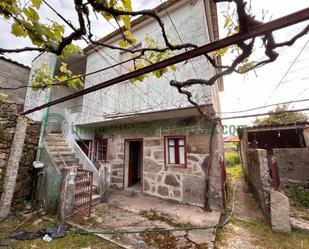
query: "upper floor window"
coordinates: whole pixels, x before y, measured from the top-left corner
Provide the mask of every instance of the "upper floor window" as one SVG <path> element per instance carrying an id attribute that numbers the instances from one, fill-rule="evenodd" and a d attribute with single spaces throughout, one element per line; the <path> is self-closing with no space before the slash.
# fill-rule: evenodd
<path id="1" fill-rule="evenodd" d="M 165 140 L 165 164 L 168 165 L 185 166 L 186 164 L 186 144 L 185 137 L 183 136 L 177 136 L 173 137 L 166 137 Z"/>
<path id="2" fill-rule="evenodd" d="M 96 140 L 95 143 L 95 151 L 96 161 L 106 162 L 107 160 L 107 139 L 104 139 L 100 140 Z"/>

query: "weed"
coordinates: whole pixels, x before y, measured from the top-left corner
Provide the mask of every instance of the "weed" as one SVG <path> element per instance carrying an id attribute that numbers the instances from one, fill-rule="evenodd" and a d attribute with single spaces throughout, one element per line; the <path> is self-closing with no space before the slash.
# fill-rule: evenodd
<path id="1" fill-rule="evenodd" d="M 240 164 L 232 166 L 226 168 L 227 173 L 230 178 L 240 178 L 244 175 L 243 174 L 242 168 Z"/>
<path id="2" fill-rule="evenodd" d="M 193 226 L 189 223 L 179 223 L 175 222 L 172 218 L 170 218 L 168 214 L 162 213 L 159 214 L 157 210 L 153 209 L 148 210 L 150 211 L 144 210 L 140 211 L 139 214 L 140 215 L 147 219 L 152 221 L 155 220 L 161 221 L 164 222 L 173 227 L 190 227 Z"/>
<path id="3" fill-rule="evenodd" d="M 236 165 L 240 164 L 240 158 L 238 154 L 234 152 L 227 152 L 227 154 L 226 152 L 224 156 L 225 160 L 225 163 L 227 167 L 235 166 Z"/>
<path id="4" fill-rule="evenodd" d="M 217 229 L 218 233 L 216 237 L 216 248 L 220 248 L 220 246 L 229 244 L 229 238 L 236 236 L 248 236 L 248 234 L 252 237 L 251 244 L 260 248 L 286 249 L 305 248 L 309 248 L 309 238 L 308 234 L 301 232 L 297 231 L 287 234 L 274 233 L 269 226 L 266 221 L 257 222 L 241 221 L 233 218 L 228 225 L 220 229 Z M 237 228 L 237 233 L 235 232 L 234 228 Z M 243 229 L 245 232 L 241 235 Z"/>
<path id="5" fill-rule="evenodd" d="M 305 208 L 309 208 L 309 191 L 307 190 L 301 190 L 300 188 L 296 187 L 292 187 L 291 191 L 292 193 L 294 206 L 297 208 L 303 209 Z"/>

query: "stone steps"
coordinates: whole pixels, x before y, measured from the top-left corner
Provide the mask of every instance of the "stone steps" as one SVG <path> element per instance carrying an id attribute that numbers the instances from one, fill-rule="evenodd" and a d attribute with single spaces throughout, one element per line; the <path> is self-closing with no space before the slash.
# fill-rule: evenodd
<path id="1" fill-rule="evenodd" d="M 67 143 L 64 141 L 46 141 L 47 145 L 50 146 L 55 146 L 55 145 L 60 147 L 63 146 L 68 146 L 69 147 Z"/>
<path id="2" fill-rule="evenodd" d="M 59 156 L 59 153 L 63 158 L 66 157 L 75 157 L 75 153 L 70 150 L 71 151 L 51 151 L 51 154 L 54 156 Z"/>
<path id="3" fill-rule="evenodd" d="M 62 153 L 63 152 L 70 152 L 72 151 L 70 147 L 60 147 L 52 146 L 54 147 L 49 147 L 49 151 L 52 152 L 58 152 L 58 151 Z"/>
<path id="4" fill-rule="evenodd" d="M 82 169 L 83 165 L 79 163 L 79 160 L 72 151 L 70 147 L 65 140 L 61 134 L 48 134 L 45 139 L 46 144 L 52 156 L 54 161 L 57 165 L 59 169 L 68 168 L 78 168 Z M 86 203 L 83 202 L 85 198 L 89 195 L 89 187 L 87 190 L 87 185 L 91 184 L 90 180 L 82 173 L 77 173 L 75 180 L 76 187 L 75 198 L 75 204 L 76 208 L 84 206 L 89 205 L 89 201 Z M 91 204 L 93 206 L 101 202 L 101 198 L 97 191 L 97 187 L 93 185 L 91 188 L 92 194 Z"/>
<path id="5" fill-rule="evenodd" d="M 76 158 L 71 158 L 73 159 L 65 160 L 64 160 L 67 165 L 80 165 L 79 162 L 80 161 Z M 57 163 L 59 165 L 63 164 L 63 161 L 59 158 L 55 159 L 57 158 L 54 159 L 55 163 Z"/>
<path id="6" fill-rule="evenodd" d="M 64 143 L 66 142 L 64 138 L 62 137 L 46 137 L 45 140 L 47 143 Z"/>

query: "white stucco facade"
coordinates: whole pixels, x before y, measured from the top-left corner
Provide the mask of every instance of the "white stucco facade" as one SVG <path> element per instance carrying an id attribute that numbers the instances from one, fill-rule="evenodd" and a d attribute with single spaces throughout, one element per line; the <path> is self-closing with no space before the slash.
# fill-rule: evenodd
<path id="1" fill-rule="evenodd" d="M 63 116 L 69 125 L 68 141 L 73 140 L 72 127 L 77 125 L 81 139 L 92 139 L 93 135 L 82 129 L 82 125 L 94 125 L 136 114 L 148 113 L 166 110 L 174 110 L 192 107 L 185 96 L 179 93 L 175 87 L 170 86 L 169 81 L 175 79 L 181 81 L 192 78 L 200 78 L 207 79 L 215 73 L 215 69 L 211 66 L 204 56 L 199 57 L 176 65 L 178 71 L 174 72 L 170 71 L 160 78 L 149 76 L 142 82 L 138 81 L 134 84 L 123 82 L 63 103 L 58 104 L 49 108 L 49 114 L 57 114 Z M 170 40 L 174 43 L 192 43 L 198 45 L 203 45 L 209 43 L 214 35 L 211 30 L 209 23 L 210 12 L 207 0 L 184 0 L 175 2 L 167 7 L 167 12 L 163 9 L 158 13 L 163 21 Z M 121 51 L 107 48 L 98 47 L 95 49 L 85 49 L 85 74 L 119 63 L 123 56 Z M 145 18 L 140 22 L 132 26 L 132 33 L 142 47 L 146 46 L 144 39 L 146 33 L 164 47 L 161 29 L 156 21 L 151 18 Z M 25 110 L 32 108 L 53 100 L 72 94 L 73 90 L 61 88 L 53 88 L 49 97 L 49 90 L 34 92 L 29 87 L 25 104 Z M 220 112 L 220 104 L 217 83 L 213 87 L 198 85 L 186 89 L 192 93 L 192 99 L 201 105 L 212 104 L 215 111 Z M 124 67 L 118 66 L 110 69 L 90 75 L 85 77 L 84 88 L 91 87 L 120 75 Z M 45 53 L 37 58 L 33 64 L 29 85 L 36 68 L 43 64 L 47 65 L 53 73 L 58 64 L 54 55 Z M 121 38 L 120 33 L 103 41 L 108 44 L 118 46 L 118 42 Z M 31 119 L 42 120 L 42 110 L 31 114 Z M 181 53 L 186 50 L 181 50 L 174 53 Z"/>
<path id="2" fill-rule="evenodd" d="M 115 116 L 182 108 L 191 106 L 184 95 L 178 93 L 177 89 L 169 85 L 170 80 L 175 79 L 180 80 L 184 80 L 192 78 L 208 78 L 215 72 L 203 56 L 190 61 L 177 64 L 177 71 L 174 73 L 170 71 L 159 79 L 154 76 L 147 77 L 143 82 L 138 82 L 134 85 L 128 82 L 124 82 L 89 94 L 83 97 L 83 104 L 82 111 L 76 121 L 76 124 L 87 124 L 95 122 L 102 122 Z M 170 17 L 174 23 L 183 43 L 193 43 L 199 45 L 210 43 L 210 37 L 208 31 L 204 1 L 200 0 L 196 1 L 183 0 L 176 3 L 168 9 Z M 116 64 L 121 61 L 121 51 L 98 47 L 97 51 L 92 50 L 87 53 L 87 61 L 86 72 L 92 72 L 111 65 Z M 163 40 L 160 27 L 153 19 L 147 19 L 132 28 L 132 32 L 134 36 L 143 46 L 147 46 L 143 40 L 146 33 L 163 45 Z M 215 95 L 217 91 L 217 87 L 199 86 L 188 88 L 192 93 L 193 99 L 200 104 L 206 104 L 215 103 L 215 111 L 217 108 Z M 121 66 L 92 75 L 86 77 L 85 84 L 85 88 L 87 88 L 113 78 L 120 75 Z M 179 38 L 169 18 L 163 10 L 161 17 L 164 22 L 166 30 L 171 40 L 180 44 Z M 118 46 L 118 41 L 122 37 L 119 35 L 105 42 L 109 44 Z"/>

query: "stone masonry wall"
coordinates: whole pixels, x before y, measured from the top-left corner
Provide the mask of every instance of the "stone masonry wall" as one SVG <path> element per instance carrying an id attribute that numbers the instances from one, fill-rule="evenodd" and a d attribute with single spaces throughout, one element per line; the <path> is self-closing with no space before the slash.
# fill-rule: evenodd
<path id="1" fill-rule="evenodd" d="M 304 187 L 309 189 L 309 166 L 308 168 L 309 160 L 309 148 L 284 148 L 282 149 L 274 149 L 274 154 L 277 159 L 278 171 L 280 179 L 281 186 L 285 189 L 295 185 Z"/>
<path id="2" fill-rule="evenodd" d="M 185 203 L 203 206 L 204 202 L 205 178 L 205 174 L 202 168 L 202 164 L 208 156 L 209 144 L 208 145 L 209 140 L 207 136 L 195 135 L 186 135 L 187 149 L 187 167 L 164 166 L 164 137 L 160 137 L 144 138 L 144 167 L 143 182 L 144 192 L 153 195 L 165 198 L 172 199 Z"/>
<path id="3" fill-rule="evenodd" d="M 272 189 L 271 184 L 271 179 L 269 173 L 267 161 L 267 154 L 266 150 L 260 149 L 249 149 L 246 154 L 247 154 L 247 163 L 246 167 L 247 171 L 246 175 L 246 179 L 249 186 L 253 192 L 265 216 L 268 218 L 270 217 L 270 190 Z"/>
<path id="4" fill-rule="evenodd" d="M 124 140 L 123 138 L 120 138 L 116 139 L 109 139 L 108 144 L 108 159 L 110 160 L 112 168 L 112 172 L 111 181 L 112 185 L 116 186 L 119 188 L 123 188 L 123 183 L 124 163 Z"/>
<path id="5" fill-rule="evenodd" d="M 29 196 L 31 192 L 32 188 L 32 164 L 35 159 L 36 151 L 39 138 L 40 130 L 40 123 L 29 120 L 28 125 L 27 132 L 19 167 L 18 175 L 15 188 L 14 198 L 16 199 L 25 198 Z M 7 161 L 9 157 L 11 145 L 15 131 L 16 121 L 19 113 L 23 110 L 23 106 L 10 101 L 0 102 L 0 195 L 2 192 L 2 186 L 4 178 L 6 166 Z"/>
<path id="6" fill-rule="evenodd" d="M 170 125 L 174 127 L 178 125 L 180 127 L 171 129 L 158 126 L 151 126 L 154 124 L 145 124 L 145 128 L 134 127 L 133 129 L 126 129 L 114 131 L 107 129 L 101 133 L 96 135 L 97 139 L 108 138 L 108 149 L 107 160 L 111 163 L 112 169 L 111 185 L 118 188 L 124 188 L 125 156 L 126 151 L 125 146 L 125 139 L 130 139 L 143 138 L 143 192 L 152 195 L 167 199 L 175 200 L 180 202 L 202 206 L 204 205 L 205 191 L 205 173 L 202 168 L 210 161 L 209 153 L 210 133 L 206 130 L 202 131 L 188 130 L 181 128 L 182 122 L 186 123 L 190 125 L 196 124 L 194 120 L 189 121 L 164 121 L 166 126 Z M 185 135 L 186 139 L 187 157 L 187 167 L 166 166 L 164 162 L 164 136 L 169 135 Z M 211 183 L 210 190 L 219 193 L 211 193 L 211 198 L 217 199 L 219 198 L 221 202 L 220 171 L 219 164 L 213 165 L 213 169 L 210 172 Z M 220 206 L 218 200 L 214 200 L 216 206 Z M 219 191 L 217 185 L 220 187 Z"/>

